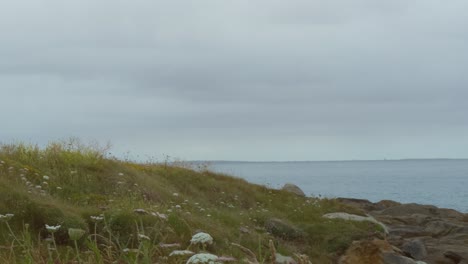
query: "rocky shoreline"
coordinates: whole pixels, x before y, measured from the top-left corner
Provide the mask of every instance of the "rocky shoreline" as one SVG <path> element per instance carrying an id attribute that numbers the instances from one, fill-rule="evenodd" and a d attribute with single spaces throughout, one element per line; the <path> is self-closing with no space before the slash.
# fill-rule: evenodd
<path id="1" fill-rule="evenodd" d="M 345 264 L 352 264 L 356 263 L 363 264 L 377 264 L 381 263 L 388 264 L 413 264 L 417 263 L 438 264 L 468 264 L 468 215 L 451 209 L 440 208 L 430 205 L 412 204 L 402 204 L 392 201 L 386 200 L 375 203 L 363 199 L 337 198 L 339 202 L 358 208 L 365 214 L 386 226 L 387 232 L 385 239 L 373 238 L 363 241 L 355 241 L 338 263 Z"/>

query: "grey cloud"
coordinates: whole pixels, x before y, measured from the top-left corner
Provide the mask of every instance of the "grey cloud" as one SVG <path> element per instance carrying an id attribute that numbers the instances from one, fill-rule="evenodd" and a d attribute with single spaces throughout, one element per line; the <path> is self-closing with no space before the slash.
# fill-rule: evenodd
<path id="1" fill-rule="evenodd" d="M 344 159 L 363 158 L 354 151 L 357 143 L 364 148 L 365 158 L 379 158 L 378 139 L 384 149 L 388 141 L 403 142 L 409 146 L 393 151 L 394 158 L 410 155 L 450 156 L 446 149 L 443 153 L 421 151 L 421 140 L 450 142 L 455 149 L 468 143 L 468 127 L 462 116 L 468 109 L 466 103 L 468 78 L 464 71 L 468 65 L 468 20 L 464 13 L 468 4 L 460 0 L 445 2 L 430 0 L 374 2 L 369 0 L 341 1 L 246 1 L 225 2 L 215 1 L 83 1 L 68 3 L 56 0 L 32 1 L 10 2 L 0 10 L 0 91 L 3 103 L 0 107 L 0 117 L 5 127 L 0 133 L 0 140 L 21 139 L 44 142 L 51 139 L 72 136 L 114 141 L 119 152 L 127 148 L 148 153 L 172 152 L 176 156 L 197 159 L 242 159 L 245 148 L 254 143 L 277 146 L 292 154 L 290 159 Z M 271 147 L 249 154 L 249 159 L 289 159 L 286 153 L 275 157 Z M 311 152 L 306 151 L 312 146 L 318 146 Z M 328 154 L 321 156 L 325 147 Z"/>

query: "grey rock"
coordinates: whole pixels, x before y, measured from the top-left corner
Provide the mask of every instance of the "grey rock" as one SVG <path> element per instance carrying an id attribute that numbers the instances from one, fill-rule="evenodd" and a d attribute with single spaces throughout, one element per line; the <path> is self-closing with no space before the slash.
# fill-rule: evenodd
<path id="1" fill-rule="evenodd" d="M 300 196 L 306 196 L 304 192 L 296 185 L 291 183 L 287 183 L 280 189 L 291 193 L 293 193 Z"/>
<path id="2" fill-rule="evenodd" d="M 384 264 L 417 264 L 415 263 L 417 262 L 410 258 L 395 254 L 396 253 L 383 253 L 382 255 Z"/>
<path id="3" fill-rule="evenodd" d="M 432 221 L 426 225 L 425 231 L 431 233 L 433 237 L 439 237 L 444 236 L 455 233 L 460 233 L 461 230 L 462 232 L 463 227 L 459 225 L 455 224 L 445 221 Z"/>
<path id="4" fill-rule="evenodd" d="M 403 244 L 402 249 L 403 252 L 408 256 L 416 260 L 423 260 L 427 255 L 427 251 L 424 243 L 419 239 L 415 239 L 407 242 Z"/>

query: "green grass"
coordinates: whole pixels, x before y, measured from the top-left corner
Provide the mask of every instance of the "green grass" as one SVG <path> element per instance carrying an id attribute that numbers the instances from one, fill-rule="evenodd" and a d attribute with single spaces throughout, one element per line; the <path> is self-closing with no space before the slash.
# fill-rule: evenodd
<path id="1" fill-rule="evenodd" d="M 0 222 L 0 263 L 72 263 L 76 261 L 83 263 L 185 263 L 187 258 L 167 257 L 173 249 L 161 248 L 159 244 L 180 243 L 180 249 L 189 248 L 197 252 L 204 251 L 221 256 L 232 256 L 240 260 L 247 256 L 231 243 L 239 244 L 253 251 L 261 262 L 267 262 L 270 253 L 268 244 L 271 239 L 280 253 L 290 255 L 297 253 L 308 255 L 314 263 L 332 263 L 333 257 L 345 250 L 353 240 L 368 236 L 379 228 L 369 223 L 357 223 L 321 218 L 326 213 L 339 211 L 354 212 L 349 208 L 331 199 L 306 198 L 248 183 L 244 180 L 204 170 L 193 170 L 185 166 L 153 163 L 141 164 L 105 157 L 106 149 L 82 144 L 75 140 L 67 142 L 53 143 L 42 149 L 36 146 L 23 144 L 2 145 L 0 152 L 0 214 L 14 213 L 12 219 Z M 292 239 L 266 233 L 265 224 L 270 218 L 277 218 L 302 230 L 304 235 Z M 191 236 L 200 231 L 208 232 L 214 239 L 214 243 L 205 247 L 190 245 Z M 78 252 L 68 234 L 68 228 L 78 228 L 86 231 L 85 235 L 76 242 Z M 62 226 L 53 235 L 45 229 L 45 224 Z M 90 218 L 102 214 L 105 220 L 97 222 Z M 148 214 L 136 214 L 134 209 L 144 209 Z M 157 213 L 167 215 L 167 219 L 158 218 Z M 247 229 L 248 233 L 239 231 L 241 227 Z M 147 236 L 150 240 L 142 239 L 141 235 Z"/>

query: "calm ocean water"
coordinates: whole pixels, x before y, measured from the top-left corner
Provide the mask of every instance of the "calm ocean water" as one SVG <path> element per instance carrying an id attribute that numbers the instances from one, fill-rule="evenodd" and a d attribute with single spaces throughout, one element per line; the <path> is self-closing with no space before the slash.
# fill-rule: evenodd
<path id="1" fill-rule="evenodd" d="M 284 183 L 289 182 L 296 184 L 308 195 L 328 197 L 338 197 L 361 198 L 375 202 L 386 199 L 407 203 L 431 204 L 439 207 L 452 208 L 464 212 L 468 212 L 468 160 L 400 160 L 396 161 L 340 161 L 318 162 L 211 162 L 209 166 L 211 170 L 224 173 L 243 178 L 250 182 L 264 185 L 274 188 L 280 188 Z"/>

